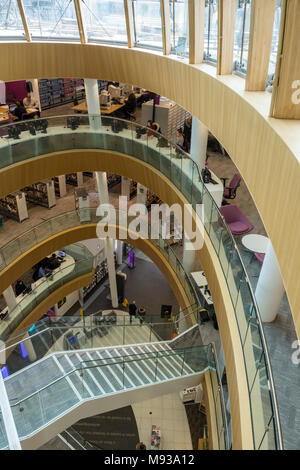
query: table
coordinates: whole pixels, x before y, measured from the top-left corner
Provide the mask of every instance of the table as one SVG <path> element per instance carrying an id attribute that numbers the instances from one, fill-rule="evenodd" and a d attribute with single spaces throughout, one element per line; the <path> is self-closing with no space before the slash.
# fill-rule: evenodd
<path id="1" fill-rule="evenodd" d="M 114 104 L 109 108 L 101 107 L 101 115 L 109 115 L 115 112 L 125 106 L 125 104 Z M 87 104 L 88 103 L 84 102 L 80 104 L 72 107 L 73 110 L 77 112 L 84 113 L 88 113 L 88 109 Z"/>
<path id="2" fill-rule="evenodd" d="M 264 254 L 266 253 L 269 241 L 268 237 L 262 235 L 256 234 L 248 234 L 243 237 L 241 241 L 243 246 L 250 251 L 260 254 Z"/>

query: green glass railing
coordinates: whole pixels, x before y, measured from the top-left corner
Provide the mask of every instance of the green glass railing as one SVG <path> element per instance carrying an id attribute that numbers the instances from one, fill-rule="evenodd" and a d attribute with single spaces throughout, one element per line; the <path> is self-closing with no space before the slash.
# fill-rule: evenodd
<path id="1" fill-rule="evenodd" d="M 6 341 L 23 320 L 45 299 L 52 293 L 72 280 L 77 278 L 85 274 L 92 272 L 93 268 L 93 257 L 89 251 L 85 246 L 78 243 L 65 247 L 65 251 L 68 256 L 67 260 L 71 260 L 65 265 L 63 264 L 52 273 L 49 277 L 45 277 L 36 282 L 34 287 L 31 292 L 24 294 L 17 304 L 0 323 L 0 337 L 2 341 Z"/>
<path id="2" fill-rule="evenodd" d="M 99 116 L 81 115 L 79 116 L 63 116 L 8 125 L 1 128 L 2 136 L 0 147 L 0 167 L 3 168 L 30 158 L 39 157 L 44 154 L 74 149 L 102 149 L 124 153 L 150 164 L 169 179 L 195 209 L 197 204 L 204 204 L 204 210 L 201 220 L 218 256 L 227 284 L 234 309 L 243 351 L 251 410 L 254 449 L 283 449 L 282 436 L 277 401 L 267 345 L 257 305 L 245 267 L 233 236 L 228 227 L 213 198 L 203 183 L 198 166 L 191 157 L 161 135 L 140 125 L 115 118 L 101 117 L 101 128 Z"/>
<path id="3" fill-rule="evenodd" d="M 63 372 L 49 383 L 45 383 L 32 393 L 28 394 L 22 390 L 18 392 L 10 390 L 8 379 L 6 379 L 6 387 L 18 433 L 20 439 L 26 438 L 44 428 L 51 422 L 58 419 L 82 403 L 88 400 L 135 389 L 167 381 L 202 373 L 214 367 L 214 353 L 211 345 L 194 348 L 189 348 L 119 356 L 91 361 L 84 361 L 67 372 Z M 104 386 L 104 379 L 106 379 L 106 390 Z M 94 386 L 99 383 L 101 387 Z"/>

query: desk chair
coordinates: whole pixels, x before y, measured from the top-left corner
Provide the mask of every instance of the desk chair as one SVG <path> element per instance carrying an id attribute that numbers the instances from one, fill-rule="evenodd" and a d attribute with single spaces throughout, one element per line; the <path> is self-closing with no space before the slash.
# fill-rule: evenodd
<path id="1" fill-rule="evenodd" d="M 224 188 L 224 192 L 223 197 L 227 199 L 235 199 L 236 195 L 237 188 L 240 186 L 241 178 L 240 174 L 238 173 L 236 174 L 235 174 L 229 184 L 230 185 L 226 187 L 226 180 L 229 178 L 221 178 L 222 181 L 223 179 Z"/>

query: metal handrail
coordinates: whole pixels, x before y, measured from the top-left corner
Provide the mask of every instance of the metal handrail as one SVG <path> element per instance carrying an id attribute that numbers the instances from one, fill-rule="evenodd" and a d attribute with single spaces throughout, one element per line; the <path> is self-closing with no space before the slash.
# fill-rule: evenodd
<path id="1" fill-rule="evenodd" d="M 85 367 L 77 367 L 88 362 L 106 361 L 110 359 L 121 359 L 120 356 L 102 359 L 100 358 L 95 360 L 85 361 L 81 361 L 78 366 L 72 365 L 75 366 L 71 370 L 35 391 L 15 403 L 11 403 L 11 407 L 14 407 L 22 403 L 32 397 L 38 394 L 44 390 L 67 377 L 77 371 L 81 371 L 101 367 L 105 367 L 111 365 L 117 365 L 126 363 L 130 363 L 145 360 L 149 358 L 158 360 L 164 357 L 170 357 L 178 355 L 183 351 L 185 355 L 185 350 L 192 350 L 204 348 L 212 347 L 211 343 L 207 344 L 209 345 L 184 348 L 170 351 L 158 351 L 146 353 L 139 353 L 127 355 L 122 357 L 123 360 L 120 360 L 106 364 L 101 364 L 89 365 Z M 142 355 L 147 357 L 126 360 L 135 356 L 142 356 Z M 15 398 L 10 398 L 9 401 L 11 402 Z M 204 370 L 208 368 L 210 366 L 206 366 Z M 194 372 L 197 373 L 198 371 Z"/>

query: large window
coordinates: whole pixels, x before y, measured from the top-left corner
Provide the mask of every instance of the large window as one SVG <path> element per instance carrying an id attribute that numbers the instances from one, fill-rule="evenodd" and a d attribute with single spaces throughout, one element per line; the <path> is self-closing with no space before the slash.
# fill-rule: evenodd
<path id="1" fill-rule="evenodd" d="M 87 35 L 88 41 L 107 41 L 117 43 L 127 43 L 127 36 L 124 6 L 123 0 L 81 0 L 82 13 Z"/>
<path id="2" fill-rule="evenodd" d="M 204 33 L 205 37 L 204 42 L 204 60 L 215 63 L 217 62 L 218 44 L 218 0 L 206 0 L 205 5 L 205 29 Z"/>
<path id="3" fill-rule="evenodd" d="M 33 38 L 54 39 L 74 39 L 79 40 L 79 34 L 74 4 L 72 0 L 23 0 L 23 3 L 29 30 Z"/>
<path id="4" fill-rule="evenodd" d="M 271 51 L 268 74 L 268 81 L 272 81 L 273 78 L 275 73 L 277 57 L 279 38 L 280 27 L 281 17 L 281 12 L 282 0 L 277 0 L 274 22 L 273 33 Z"/>
<path id="5" fill-rule="evenodd" d="M 17 2 L 17 0 L 0 0 L 0 36 L 3 40 L 4 38 L 11 39 L 26 39 L 25 33 L 23 27 L 22 21 Z"/>
<path id="6" fill-rule="evenodd" d="M 171 50 L 177 54 L 182 55 L 188 55 L 189 49 L 189 28 L 188 5 L 188 0 L 170 0 L 170 16 L 171 38 Z"/>
<path id="7" fill-rule="evenodd" d="M 249 42 L 250 24 L 251 8 L 251 0 L 236 0 L 236 19 L 235 28 L 234 51 L 234 61 L 233 70 L 242 74 L 246 74 L 247 68 L 248 52 Z"/>
<path id="8" fill-rule="evenodd" d="M 133 3 L 134 23 L 135 33 L 135 42 L 137 46 L 141 45 L 142 46 L 156 47 L 157 48 L 162 49 L 162 40 L 161 17 L 160 0 L 150 0 L 146 1 L 140 0 L 134 0 Z"/>

